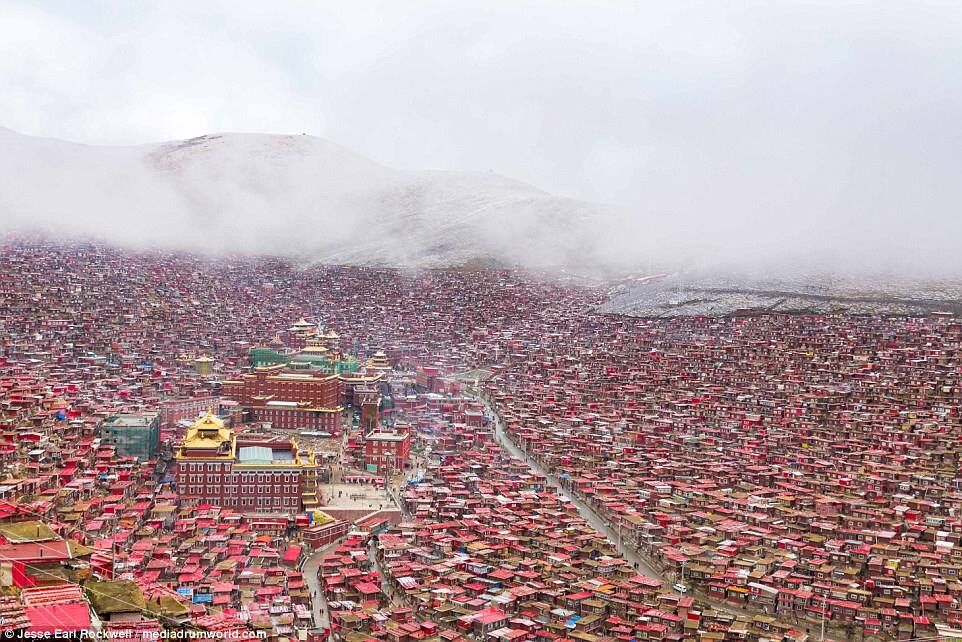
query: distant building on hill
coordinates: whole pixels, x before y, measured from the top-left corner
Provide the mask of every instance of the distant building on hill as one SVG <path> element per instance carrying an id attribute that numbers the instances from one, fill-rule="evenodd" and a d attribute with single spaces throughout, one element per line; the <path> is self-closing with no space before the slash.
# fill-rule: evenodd
<path id="1" fill-rule="evenodd" d="M 210 376 L 212 373 L 214 360 L 211 357 L 204 355 L 193 360 L 193 364 L 197 373 L 201 376 Z"/>

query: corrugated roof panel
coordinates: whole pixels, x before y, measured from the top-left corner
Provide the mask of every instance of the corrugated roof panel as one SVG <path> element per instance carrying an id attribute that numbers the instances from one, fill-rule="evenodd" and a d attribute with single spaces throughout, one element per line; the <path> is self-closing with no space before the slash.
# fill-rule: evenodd
<path id="1" fill-rule="evenodd" d="M 269 463 L 273 461 L 273 452 L 271 448 L 262 446 L 246 446 L 240 448 L 238 452 L 238 458 L 241 463 Z"/>

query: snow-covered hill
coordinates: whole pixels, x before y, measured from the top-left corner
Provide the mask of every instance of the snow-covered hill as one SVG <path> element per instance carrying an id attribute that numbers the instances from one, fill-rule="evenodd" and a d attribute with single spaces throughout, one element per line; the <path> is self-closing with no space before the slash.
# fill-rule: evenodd
<path id="1" fill-rule="evenodd" d="M 410 172 L 387 168 L 323 139 L 313 137 L 249 134 L 215 134 L 182 141 L 127 147 L 97 147 L 26 136 L 0 128 L 0 230 L 38 230 L 64 237 L 87 236 L 144 247 L 179 248 L 195 251 L 277 253 L 327 262 L 428 266 L 455 265 L 471 261 L 529 266 L 590 266 L 603 259 L 598 234 L 608 213 L 602 208 L 545 193 L 529 185 L 493 174 L 428 171 Z"/>

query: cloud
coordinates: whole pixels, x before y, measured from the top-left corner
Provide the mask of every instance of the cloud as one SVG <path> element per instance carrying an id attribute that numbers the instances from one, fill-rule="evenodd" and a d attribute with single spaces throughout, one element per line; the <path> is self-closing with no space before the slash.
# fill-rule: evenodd
<path id="1" fill-rule="evenodd" d="M 962 236 L 962 127 L 961 41 L 962 5 L 951 2 L 609 2 L 458 2 L 262 3 L 219 0 L 207 2 L 118 3 L 11 3 L 0 23 L 0 80 L 4 86 L 0 123 L 18 131 L 94 143 L 140 143 L 224 131 L 305 132 L 326 137 L 392 167 L 491 170 L 566 196 L 613 205 L 621 210 L 618 252 L 718 260 L 816 256 L 845 265 L 950 270 L 962 264 L 955 247 Z"/>

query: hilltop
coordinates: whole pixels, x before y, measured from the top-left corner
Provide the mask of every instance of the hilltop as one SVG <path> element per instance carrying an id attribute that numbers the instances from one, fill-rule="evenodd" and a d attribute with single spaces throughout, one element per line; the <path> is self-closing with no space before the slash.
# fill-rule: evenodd
<path id="1" fill-rule="evenodd" d="M 89 237 L 124 245 L 216 253 L 239 252 L 290 256 L 311 262 L 388 265 L 403 267 L 442 267 L 475 262 L 533 267 L 596 265 L 601 252 L 589 242 L 605 208 L 550 194 L 528 184 L 494 174 L 444 171 L 406 171 L 386 167 L 329 141 L 311 136 L 225 133 L 154 144 L 131 146 L 91 146 L 23 135 L 0 128 L 0 230 L 38 231 L 61 238 Z"/>

